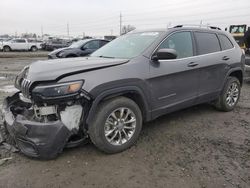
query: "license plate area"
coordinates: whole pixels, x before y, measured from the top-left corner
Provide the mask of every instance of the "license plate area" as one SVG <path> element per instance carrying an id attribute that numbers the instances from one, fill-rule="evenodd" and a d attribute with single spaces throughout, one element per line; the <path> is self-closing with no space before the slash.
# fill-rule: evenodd
<path id="1" fill-rule="evenodd" d="M 37 117 L 46 116 L 54 114 L 57 114 L 57 110 L 56 106 L 48 106 L 40 107 L 34 106 L 34 111 Z"/>

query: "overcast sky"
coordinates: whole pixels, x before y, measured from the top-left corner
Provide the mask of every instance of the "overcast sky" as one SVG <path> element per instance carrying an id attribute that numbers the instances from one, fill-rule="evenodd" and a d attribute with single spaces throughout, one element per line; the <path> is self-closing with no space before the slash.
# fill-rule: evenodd
<path id="1" fill-rule="evenodd" d="M 117 35 L 119 32 L 119 14 L 122 13 L 122 23 L 125 25 L 134 25 L 137 29 L 152 28 L 163 28 L 169 25 L 184 24 L 198 24 L 202 21 L 203 24 L 209 24 L 219 26 L 223 28 L 231 24 L 246 24 L 250 25 L 250 0 L 162 0 L 0 0 L 0 34 L 10 34 L 31 32 L 41 35 L 42 29 L 44 33 L 56 35 L 67 35 L 67 22 L 69 25 L 69 33 L 73 36 L 79 36 L 84 34 L 94 36 L 108 35 L 112 33 Z"/>

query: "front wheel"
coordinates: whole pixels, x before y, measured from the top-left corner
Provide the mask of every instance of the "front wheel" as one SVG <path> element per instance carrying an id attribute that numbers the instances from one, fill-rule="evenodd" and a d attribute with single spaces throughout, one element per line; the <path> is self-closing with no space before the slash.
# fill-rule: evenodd
<path id="1" fill-rule="evenodd" d="M 96 147 L 103 151 L 107 153 L 115 153 L 123 151 L 130 147 L 135 143 L 139 136 L 142 126 L 142 117 L 141 110 L 135 102 L 130 99 L 123 97 L 119 97 L 117 98 L 111 99 L 104 102 L 100 105 L 94 119 L 93 124 L 89 125 L 89 134 L 92 141 Z"/>
<path id="2" fill-rule="evenodd" d="M 219 110 L 224 111 L 232 111 L 238 102 L 240 95 L 241 90 L 241 86 L 239 80 L 235 77 L 228 77 L 228 78 L 226 82 L 222 92 L 219 97 L 216 101 L 215 103 L 215 107 Z"/>
<path id="3" fill-rule="evenodd" d="M 11 50 L 12 49 L 8 46 L 4 46 L 3 49 L 4 52 L 10 52 Z"/>

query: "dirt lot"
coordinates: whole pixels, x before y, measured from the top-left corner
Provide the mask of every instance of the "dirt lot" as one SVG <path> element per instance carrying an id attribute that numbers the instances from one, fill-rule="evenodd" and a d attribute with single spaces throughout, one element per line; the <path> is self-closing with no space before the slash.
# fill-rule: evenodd
<path id="1" fill-rule="evenodd" d="M 91 143 L 77 148 L 65 150 L 56 160 L 46 161 L 41 161 L 28 158 L 18 153 L 12 153 L 4 149 L 0 145 L 0 158 L 13 157 L 11 159 L 0 166 L 0 187 L 8 188 L 21 187 L 105 187 L 146 187 L 150 188 L 155 187 L 171 187 L 199 188 L 212 187 L 210 188 L 230 187 L 245 188 L 250 187 L 250 84 L 245 83 L 243 87 L 240 101 L 236 109 L 232 112 L 225 113 L 216 111 L 210 105 L 201 105 L 190 108 L 164 116 L 150 123 L 144 125 L 143 131 L 137 144 L 125 152 L 113 155 L 107 155 L 99 152 Z M 47 58 L 42 55 L 38 55 L 41 57 L 20 57 L 10 58 L 2 56 L 0 60 L 0 104 L 5 96 L 9 95 L 15 90 L 10 86 L 13 82 L 14 76 L 21 68 L 33 61 Z"/>

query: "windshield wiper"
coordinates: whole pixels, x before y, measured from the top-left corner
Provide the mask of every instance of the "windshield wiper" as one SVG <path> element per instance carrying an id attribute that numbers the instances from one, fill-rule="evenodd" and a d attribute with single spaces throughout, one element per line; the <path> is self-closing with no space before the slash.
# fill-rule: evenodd
<path id="1" fill-rule="evenodd" d="M 97 57 L 106 58 L 116 58 L 114 57 L 104 56 L 102 55 Z"/>

